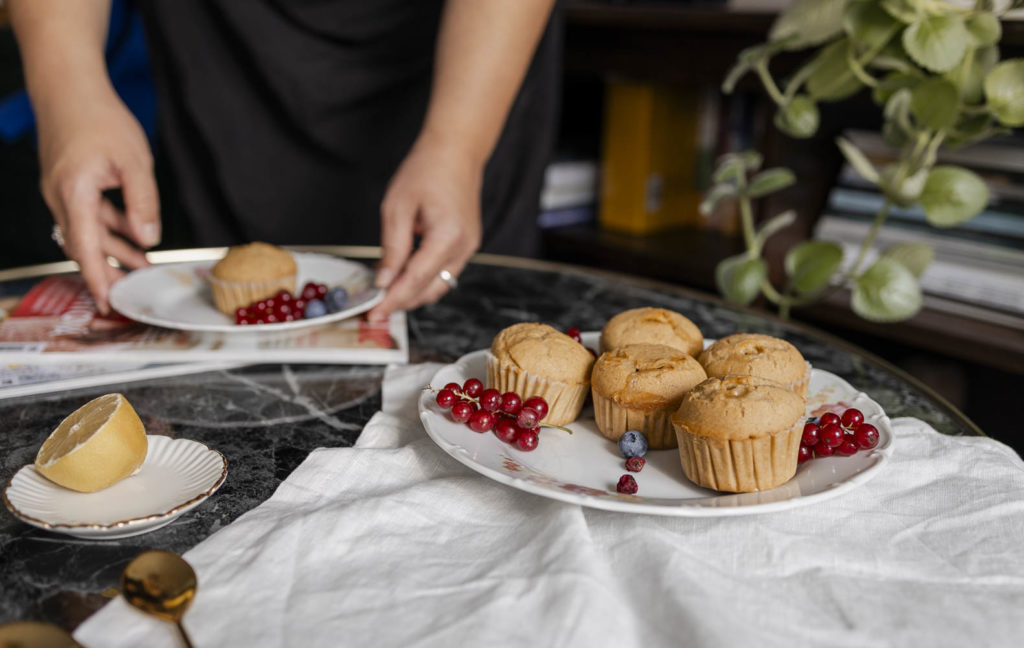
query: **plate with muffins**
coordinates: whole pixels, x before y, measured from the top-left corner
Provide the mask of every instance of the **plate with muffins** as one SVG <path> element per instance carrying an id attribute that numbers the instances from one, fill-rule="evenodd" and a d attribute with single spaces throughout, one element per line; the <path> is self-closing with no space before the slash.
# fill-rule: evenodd
<path id="1" fill-rule="evenodd" d="M 891 423 L 880 405 L 836 375 L 812 367 L 789 341 L 765 335 L 741 333 L 706 341 L 696 326 L 681 314 L 657 308 L 637 308 L 614 316 L 601 330 L 573 337 L 542 323 L 517 323 L 497 333 L 490 348 L 475 351 L 440 369 L 419 399 L 419 412 L 428 435 L 447 453 L 477 472 L 506 485 L 541 496 L 600 509 L 632 513 L 694 517 L 737 515 L 783 510 L 837 497 L 867 482 L 892 456 Z M 807 459 L 805 424 L 855 409 L 864 417 L 856 423 L 877 431 L 872 443 L 844 457 L 825 448 Z M 536 428 L 523 427 L 515 412 L 534 396 L 542 398 L 547 411 Z M 502 399 L 465 387 L 452 398 L 438 395 L 447 385 L 450 391 L 474 378 L 482 382 L 481 390 L 496 390 Z M 491 417 L 476 411 L 495 407 Z M 530 438 L 522 444 L 516 434 Z M 843 436 L 854 439 L 851 428 Z"/>
<path id="2" fill-rule="evenodd" d="M 148 324 L 172 329 L 231 333 L 282 330 L 320 325 L 354 316 L 369 310 L 383 299 L 384 292 L 372 286 L 372 271 L 362 264 L 330 255 L 294 252 L 264 243 L 253 243 L 231 247 L 220 260 L 161 264 L 133 271 L 112 286 L 109 298 L 112 308 L 126 317 Z M 344 296 L 345 302 L 314 317 L 285 317 L 280 314 L 239 324 L 238 309 L 249 309 L 262 302 L 265 306 L 284 290 L 295 298 L 300 298 L 304 286 L 312 282 Z"/>

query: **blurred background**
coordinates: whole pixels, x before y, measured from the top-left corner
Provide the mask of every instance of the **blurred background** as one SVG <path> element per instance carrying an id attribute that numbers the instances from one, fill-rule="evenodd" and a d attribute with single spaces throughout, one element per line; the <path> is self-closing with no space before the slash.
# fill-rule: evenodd
<path id="1" fill-rule="evenodd" d="M 714 268 L 720 260 L 744 250 L 735 203 L 722 203 L 707 217 L 696 210 L 710 183 L 714 161 L 725 152 L 755 149 L 766 155 L 765 167 L 787 166 L 797 174 L 798 184 L 756 203 L 758 219 L 793 209 L 798 221 L 769 240 L 768 255 L 773 275 L 780 276 L 782 255 L 793 243 L 815 236 L 842 243 L 849 257 L 862 239 L 882 197 L 845 165 L 833 141 L 841 134 L 853 140 L 877 163 L 891 155 L 879 136 L 881 113 L 866 94 L 837 104 L 823 104 L 819 133 L 807 140 L 792 140 L 773 128 L 774 105 L 749 74 L 733 94 L 723 95 L 719 86 L 741 50 L 763 41 L 784 0 L 687 1 L 683 0 L 567 0 L 558 5 L 565 22 L 560 131 L 538 207 L 544 258 L 640 275 L 715 294 Z M 1018 396 L 1024 385 L 1024 133 L 1018 131 L 948 155 L 946 161 L 971 168 L 988 182 L 992 199 L 987 209 L 969 222 L 947 231 L 927 227 L 915 210 L 894 211 L 879 242 L 926 241 L 936 249 L 936 262 L 922 278 L 926 307 L 910 321 L 876 325 L 850 313 L 848 294 L 839 294 L 824 303 L 793 311 L 792 317 L 847 340 L 908 371 L 966 413 L 987 433 L 1024 451 L 1024 400 Z M 63 259 L 49 236 L 52 220 L 39 194 L 34 122 L 24 88 L 16 44 L 0 7 L 0 269 Z M 115 0 L 107 46 L 108 65 L 116 87 L 157 147 L 156 106 L 141 23 L 129 4 Z M 1003 22 L 1002 58 L 1024 56 L 1024 20 Z M 781 54 L 772 64 L 778 77 L 802 59 Z M 173 196 L 163 196 L 165 213 L 174 212 Z"/>

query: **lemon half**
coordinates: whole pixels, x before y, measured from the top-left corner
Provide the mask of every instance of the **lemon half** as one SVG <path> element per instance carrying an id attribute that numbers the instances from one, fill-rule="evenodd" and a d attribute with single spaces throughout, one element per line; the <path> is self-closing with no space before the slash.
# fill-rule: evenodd
<path id="1" fill-rule="evenodd" d="M 38 471 L 52 481 L 66 488 L 81 492 L 94 492 L 108 487 L 133 474 L 140 468 L 146 457 L 148 445 L 144 427 L 136 412 L 122 394 L 115 393 L 101 396 L 87 403 L 66 417 L 44 442 L 37 455 L 34 464 Z"/>

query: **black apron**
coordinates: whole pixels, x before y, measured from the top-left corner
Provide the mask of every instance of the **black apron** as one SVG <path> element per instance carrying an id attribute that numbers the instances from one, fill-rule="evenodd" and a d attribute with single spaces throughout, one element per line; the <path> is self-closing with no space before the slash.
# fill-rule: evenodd
<path id="1" fill-rule="evenodd" d="M 387 183 L 412 145 L 422 123 L 428 101 L 442 0 L 141 0 L 159 99 L 159 141 L 157 154 L 165 219 L 165 243 L 200 245 L 228 245 L 257 240 L 280 244 L 379 244 L 379 208 Z M 534 256 L 539 244 L 536 223 L 540 188 L 555 136 L 560 81 L 561 33 L 557 16 L 547 28 L 485 173 L 481 203 L 485 234 L 482 251 Z"/>

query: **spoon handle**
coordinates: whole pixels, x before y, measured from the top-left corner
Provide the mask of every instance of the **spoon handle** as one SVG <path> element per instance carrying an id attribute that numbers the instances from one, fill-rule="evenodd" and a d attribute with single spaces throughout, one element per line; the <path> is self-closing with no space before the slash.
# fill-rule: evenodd
<path id="1" fill-rule="evenodd" d="M 183 642 L 186 648 L 195 648 L 190 638 L 183 625 L 182 621 L 178 620 L 176 624 L 180 634 Z"/>

